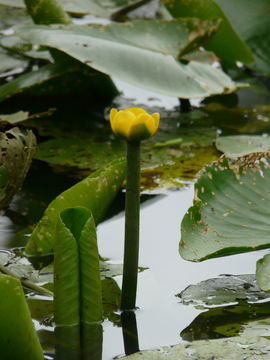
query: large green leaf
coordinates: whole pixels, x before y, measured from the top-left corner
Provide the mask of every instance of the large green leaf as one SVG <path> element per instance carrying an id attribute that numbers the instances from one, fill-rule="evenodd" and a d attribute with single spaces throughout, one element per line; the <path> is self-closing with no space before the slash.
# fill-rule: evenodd
<path id="1" fill-rule="evenodd" d="M 175 59 L 181 49 L 187 51 L 187 48 L 194 39 L 191 33 L 186 43 L 186 32 L 182 30 L 191 20 L 177 20 L 173 21 L 138 21 L 134 23 L 114 24 L 105 26 L 93 25 L 87 27 L 71 26 L 25 26 L 18 28 L 17 32 L 24 40 L 35 44 L 44 45 L 58 49 L 87 65 L 99 71 L 140 87 L 165 94 L 184 98 L 197 97 L 203 97 L 219 93 L 228 93 L 234 91 L 237 86 L 227 75 L 220 70 L 209 65 L 193 61 L 186 64 L 180 62 Z M 174 46 L 175 34 L 172 38 L 173 32 L 181 36 L 183 44 L 179 50 L 179 41 Z M 197 33 L 195 37 L 198 46 L 200 38 L 205 39 L 205 34 L 201 37 Z"/>
<path id="2" fill-rule="evenodd" d="M 33 360 L 42 360 L 43 358 L 42 349 L 33 325 L 31 317 L 20 281 L 19 280 L 9 276 L 0 274 L 0 291 L 2 295 L 0 299 L 0 337 L 1 359 L 6 360 L 14 360 L 12 359 L 22 360 L 26 359 Z"/>
<path id="3" fill-rule="evenodd" d="M 246 42 L 252 50 L 256 60 L 254 64 L 248 65 L 253 69 L 269 76 L 270 72 L 269 60 L 270 54 L 270 42 L 269 25 L 270 17 L 269 0 L 255 0 L 257 1 L 249 0 L 215 0 L 221 7 L 226 15 L 227 16 L 238 33 Z"/>
<path id="4" fill-rule="evenodd" d="M 119 159 L 105 166 L 61 194 L 54 200 L 51 203 L 46 210 L 42 218 L 35 228 L 29 241 L 26 247 L 26 252 L 30 254 L 47 254 L 52 253 L 54 244 L 56 226 L 60 212 L 67 208 L 74 207 L 85 207 L 92 211 L 96 224 L 101 220 L 109 205 L 121 186 L 125 176 L 125 167 L 126 163 L 124 159 Z"/>
<path id="5" fill-rule="evenodd" d="M 89 209 L 81 208 L 70 208 L 62 211 L 56 229 L 54 248 L 54 294 L 55 322 L 59 325 L 75 325 L 81 322 L 88 323 L 102 321 L 102 302 L 101 283 L 99 267 L 99 256 L 97 246 L 95 223 Z"/>
<path id="6" fill-rule="evenodd" d="M 123 359 L 136 360 L 173 360 L 177 359 L 186 360 L 208 360 L 212 359 L 223 360 L 235 360 L 252 359 L 268 360 L 270 355 L 269 324 L 270 323 L 269 319 L 262 319 L 243 326 L 244 329 L 242 335 L 223 339 L 194 341 L 190 343 L 168 346 L 155 350 L 142 351 L 132 355 L 123 358 Z"/>
<path id="7" fill-rule="evenodd" d="M 241 61 L 247 63 L 254 61 L 253 55 L 247 44 L 243 41 L 235 30 L 223 11 L 222 7 L 220 7 L 217 1 L 213 0 L 163 0 L 163 2 L 173 17 L 177 18 L 180 17 L 194 17 L 206 20 L 218 18 L 223 19 L 219 30 L 215 36 L 210 40 L 206 46 L 207 49 L 212 51 L 226 63 L 230 65 L 237 61 Z M 235 8 L 233 10 L 237 16 L 242 18 L 242 21 L 246 21 L 241 11 L 236 11 Z M 232 5 L 236 3 L 231 1 Z M 245 0 L 241 2 L 245 3 Z"/>
<path id="8" fill-rule="evenodd" d="M 35 71 L 29 72 L 19 76 L 13 80 L 1 86 L 0 87 L 0 102 L 18 94 L 34 96 L 51 95 L 51 96 L 64 95 L 71 95 L 82 98 L 87 95 L 88 102 L 91 95 L 90 100 L 107 102 L 106 101 L 110 100 L 118 93 L 111 79 L 105 75 L 84 66 L 79 66 L 82 64 L 68 64 L 58 63 L 56 64 L 49 64 L 42 67 Z"/>
<path id="9" fill-rule="evenodd" d="M 183 258 L 193 261 L 200 261 L 208 258 L 222 256 L 270 247 L 269 226 L 270 206 L 270 197 L 268 185 L 270 177 L 270 165 L 269 152 L 264 153 L 254 153 L 243 157 L 233 162 L 224 157 L 219 161 L 206 167 L 195 185 L 196 189 L 194 204 L 188 211 L 183 220 L 181 228 L 182 236 L 180 247 L 180 253 Z"/>

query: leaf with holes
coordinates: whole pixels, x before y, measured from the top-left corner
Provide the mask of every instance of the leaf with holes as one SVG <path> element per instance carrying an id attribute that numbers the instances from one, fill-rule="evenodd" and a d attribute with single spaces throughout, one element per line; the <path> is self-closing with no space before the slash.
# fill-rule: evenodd
<path id="1" fill-rule="evenodd" d="M 184 259 L 192 261 L 200 261 L 210 258 L 257 250 L 270 247 L 270 239 L 269 235 L 270 199 L 269 183 L 270 179 L 270 165 L 269 152 L 263 153 L 253 153 L 230 162 L 227 158 L 223 157 L 217 162 L 206 166 L 196 184 L 196 194 L 193 206 L 189 209 L 182 222 L 181 228 L 182 238 L 180 244 L 180 254 Z"/>
<path id="2" fill-rule="evenodd" d="M 18 128 L 14 128 L 4 133 L 0 133 L 0 208 L 7 207 L 12 198 L 20 189 L 30 166 L 31 160 L 36 147 L 36 139 L 32 131 L 28 131 L 25 133 L 21 132 Z"/>

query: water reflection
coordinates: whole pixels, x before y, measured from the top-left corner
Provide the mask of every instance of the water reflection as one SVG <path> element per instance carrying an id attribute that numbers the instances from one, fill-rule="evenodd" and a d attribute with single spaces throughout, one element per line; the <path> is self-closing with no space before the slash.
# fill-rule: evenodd
<path id="1" fill-rule="evenodd" d="M 183 340 L 189 341 L 207 339 L 213 339 L 234 336 L 238 335 L 242 328 L 242 325 L 252 321 L 269 318 L 270 312 L 269 302 L 254 304 L 250 304 L 246 302 L 241 302 L 236 305 L 218 307 L 212 308 L 207 311 L 200 314 L 194 319 L 190 325 L 183 330 L 180 334 Z"/>
<path id="2" fill-rule="evenodd" d="M 57 326 L 55 329 L 55 360 L 102 360 L 102 354 L 103 332 L 102 325 L 98 323 L 94 323 L 92 324 L 84 324 L 73 326 Z"/>
<path id="3" fill-rule="evenodd" d="M 128 355 L 132 354 L 139 351 L 139 346 L 138 333 L 137 328 L 136 315 L 134 311 L 130 310 L 131 311 L 123 311 L 121 314 L 121 321 L 123 338 L 124 342 L 125 354 Z"/>

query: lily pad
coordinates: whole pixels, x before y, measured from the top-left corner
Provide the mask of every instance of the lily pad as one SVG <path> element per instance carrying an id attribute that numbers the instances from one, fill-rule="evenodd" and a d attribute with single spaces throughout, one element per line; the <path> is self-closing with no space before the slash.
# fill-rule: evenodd
<path id="1" fill-rule="evenodd" d="M 28 61 L 29 60 L 18 57 L 17 58 L 13 56 L 2 48 L 0 48 L 0 72 L 3 73 L 13 69 L 16 68 L 18 72 L 22 72 L 24 68 L 28 65 Z"/>
<path id="2" fill-rule="evenodd" d="M 26 41 L 40 45 L 44 45 L 58 49 L 85 64 L 97 70 L 132 84 L 149 90 L 183 98 L 198 97 L 203 97 L 219 93 L 229 93 L 237 89 L 237 85 L 226 75 L 221 70 L 205 64 L 194 61 L 184 64 L 175 59 L 175 53 L 171 53 L 172 23 L 175 30 L 179 24 L 179 29 L 186 25 L 186 20 L 164 21 L 138 21 L 133 23 L 115 24 L 105 26 L 93 25 L 87 27 L 71 26 L 23 26 L 17 29 L 17 33 Z M 188 46 L 183 37 L 184 44 L 181 48 Z M 178 35 L 183 36 L 182 30 Z M 194 40 L 189 37 L 189 42 Z M 145 33 L 150 33 L 146 37 Z M 180 48 L 177 42 L 176 46 Z M 162 37 L 158 36 L 162 33 Z"/>
<path id="3" fill-rule="evenodd" d="M 227 158 L 223 157 L 217 162 L 206 166 L 196 184 L 196 193 L 193 206 L 187 212 L 182 222 L 181 229 L 182 237 L 180 245 L 180 253 L 183 258 L 193 261 L 201 261 L 209 258 L 246 252 L 270 247 L 269 230 L 269 208 L 270 198 L 268 186 L 268 180 L 270 176 L 270 165 L 269 152 L 255 153 L 239 158 L 235 161 L 230 162 Z"/>
<path id="4" fill-rule="evenodd" d="M 244 326 L 243 333 L 239 336 L 222 339 L 193 341 L 192 343 L 183 344 L 172 346 L 163 347 L 157 350 L 150 350 L 142 351 L 132 355 L 123 358 L 123 359 L 136 360 L 172 360 L 176 359 L 187 360 L 207 360 L 211 359 L 224 360 L 255 359 L 266 360 L 269 358 L 270 351 L 269 328 L 269 319 L 264 320 L 259 320 Z"/>
<path id="5" fill-rule="evenodd" d="M 270 295 L 260 290 L 256 283 L 255 275 L 222 275 L 218 278 L 210 279 L 203 281 L 198 284 L 189 286 L 178 295 L 183 303 L 186 305 L 190 304 L 194 304 L 197 306 L 209 306 L 225 304 L 230 304 L 236 302 L 244 301 L 253 303 L 259 300 L 270 298 Z"/>
<path id="6" fill-rule="evenodd" d="M 236 159 L 237 157 L 246 155 L 253 152 L 264 152 L 270 149 L 270 136 L 264 135 L 266 136 L 258 136 L 241 135 L 237 136 L 224 136 L 218 137 L 216 141 L 216 145 L 217 149 L 224 153 L 227 157 Z"/>

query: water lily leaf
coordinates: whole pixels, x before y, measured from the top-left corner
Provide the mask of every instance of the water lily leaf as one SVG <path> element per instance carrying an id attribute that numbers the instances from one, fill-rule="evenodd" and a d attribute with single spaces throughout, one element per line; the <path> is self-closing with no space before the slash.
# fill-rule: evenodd
<path id="1" fill-rule="evenodd" d="M 230 20 L 233 26 L 237 32 L 248 45 L 254 54 L 256 61 L 248 66 L 256 71 L 257 71 L 269 76 L 270 74 L 269 58 L 270 54 L 270 37 L 268 29 L 268 25 L 270 20 L 269 1 L 267 0 L 259 0 L 255 1 L 249 0 L 240 0 L 236 2 L 233 0 L 216 0 L 226 15 Z"/>
<path id="2" fill-rule="evenodd" d="M 239 336 L 232 337 L 223 339 L 205 340 L 194 341 L 190 343 L 163 347 L 157 350 L 150 350 L 142 351 L 132 355 L 123 358 L 123 359 L 136 360 L 172 360 L 176 359 L 187 360 L 202 360 L 217 359 L 228 360 L 253 359 L 268 360 L 270 352 L 269 327 L 270 320 L 268 319 L 255 321 L 243 326 L 243 333 Z"/>
<path id="3" fill-rule="evenodd" d="M 261 259 L 257 261 L 256 268 L 256 277 L 259 287 L 263 290 L 267 292 L 269 292 L 270 290 L 270 255 L 268 254 Z"/>
<path id="4" fill-rule="evenodd" d="M 219 5 L 220 1 L 210 0 L 187 0 L 183 1 L 175 0 L 163 0 L 164 4 L 172 16 L 176 18 L 181 17 L 194 17 L 206 20 L 217 18 L 223 19 L 219 30 L 207 44 L 205 49 L 212 51 L 229 65 L 233 65 L 234 62 L 239 61 L 246 63 L 254 62 L 254 57 L 249 47 L 241 38 L 234 28 L 226 14 L 223 10 L 223 7 Z M 243 12 L 237 12 L 232 7 L 232 11 L 237 14 L 238 20 L 242 19 L 246 22 L 246 18 L 243 16 Z M 222 5 L 226 2 L 223 0 Z M 233 7 L 233 2 L 231 2 L 231 3 Z M 244 1 L 242 1 L 243 5 Z"/>
<path id="5" fill-rule="evenodd" d="M 270 298 L 270 295 L 260 290 L 256 283 L 255 275 L 221 275 L 220 277 L 206 280 L 194 285 L 190 285 L 179 294 L 178 295 L 184 304 L 194 304 L 197 306 L 209 306 L 225 304 L 230 304 L 234 302 L 245 301 L 253 303 L 259 300 Z"/>
<path id="6" fill-rule="evenodd" d="M 196 196 L 193 204 L 184 217 L 181 227 L 182 238 L 180 244 L 180 253 L 183 258 L 193 261 L 201 261 L 209 258 L 234 254 L 270 247 L 269 234 L 269 207 L 270 197 L 268 187 L 268 180 L 270 176 L 269 152 L 255 153 L 239 158 L 235 161 L 230 162 L 227 158 L 223 157 L 217 162 L 206 166 L 196 184 Z"/>
<path id="7" fill-rule="evenodd" d="M 12 198 L 21 188 L 22 184 L 30 166 L 31 160 L 36 147 L 36 140 L 32 131 L 28 131 L 25 133 L 21 132 L 18 128 L 14 128 L 4 133 L 0 133 L 0 186 L 1 190 L 0 205 L 1 208 L 7 207 Z"/>
<path id="8" fill-rule="evenodd" d="M 0 72 L 2 73 L 6 72 L 15 68 L 22 68 L 21 72 L 27 65 L 28 63 L 28 61 L 27 59 L 19 58 L 20 57 L 17 58 L 13 56 L 4 50 L 5 49 L 0 48 Z"/>
<path id="9" fill-rule="evenodd" d="M 29 16 L 26 11 L 26 9 L 17 8 L 3 5 L 1 1 L 0 2 L 0 30 L 4 29 L 8 29 L 14 25 L 18 25 L 20 23 L 31 23 L 30 17 Z"/>
<path id="10" fill-rule="evenodd" d="M 67 208 L 74 207 L 85 207 L 91 210 L 96 223 L 100 221 L 104 215 L 109 205 L 119 190 L 125 176 L 125 160 L 119 159 L 105 166 L 61 194 L 54 200 L 50 204 L 46 210 L 42 218 L 35 228 L 25 250 L 28 254 L 48 254 L 53 252 L 53 247 L 55 235 L 56 224 L 58 220 L 58 216 L 60 212 Z"/>
<path id="11" fill-rule="evenodd" d="M 36 44 L 49 46 L 60 50 L 83 63 L 99 71 L 140 87 L 165 94 L 184 98 L 197 97 L 203 97 L 219 93 L 230 93 L 238 87 L 227 75 L 220 70 L 209 65 L 194 61 L 184 64 L 176 60 L 171 52 L 172 22 L 168 21 L 148 20 L 122 24 L 113 24 L 105 26 L 97 25 L 82 27 L 72 25 L 68 26 L 24 26 L 17 29 L 17 33 L 26 41 Z M 174 30 L 178 21 L 180 30 L 183 26 L 181 20 L 175 20 Z M 144 34 L 149 32 L 150 42 Z M 185 25 L 187 20 L 183 20 Z M 158 37 L 162 33 L 162 38 Z"/>
<path id="12" fill-rule="evenodd" d="M 28 89 L 36 85 L 38 85 L 56 77 L 60 76 L 67 72 L 67 69 L 62 66 L 57 65 L 53 64 L 45 65 L 36 71 L 33 71 L 29 73 L 24 74 L 18 77 L 14 80 L 1 86 L 0 87 L 0 102 L 5 100 L 13 95 L 21 93 L 23 90 Z M 73 71 L 70 69 L 71 73 Z"/>
<path id="13" fill-rule="evenodd" d="M 252 324 L 252 322 L 256 320 L 269 318 L 269 302 L 251 304 L 241 301 L 238 305 L 221 306 L 210 308 L 206 311 L 204 311 L 197 316 L 188 327 L 181 331 L 181 336 L 183 340 L 188 341 L 222 338 L 239 335 L 243 329 L 243 325 L 248 323 Z"/>
<path id="14" fill-rule="evenodd" d="M 1 325 L 0 330 L 0 347 L 5 359 L 16 359 L 21 360 L 25 359 L 34 360 L 42 360 L 43 356 L 42 349 L 33 325 L 31 317 L 25 298 L 22 286 L 19 280 L 9 276 L 0 274 L 0 292 L 5 296 L 1 296 L 0 303 L 0 321 Z"/>
<path id="15" fill-rule="evenodd" d="M 218 137 L 216 141 L 216 145 L 217 149 L 224 153 L 227 157 L 232 158 L 236 158 L 240 156 L 246 155 L 253 152 L 264 152 L 270 149 L 270 136 L 258 136 L 240 135 L 238 136 L 224 136 Z"/>

